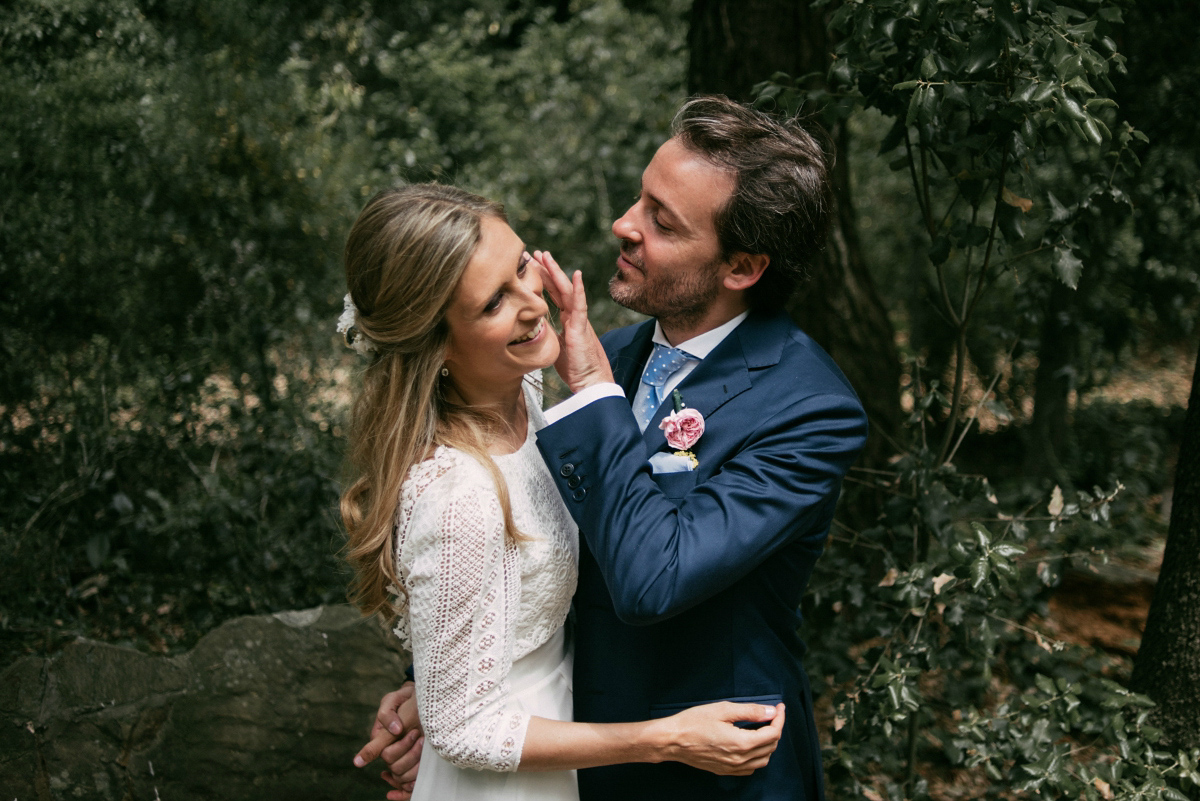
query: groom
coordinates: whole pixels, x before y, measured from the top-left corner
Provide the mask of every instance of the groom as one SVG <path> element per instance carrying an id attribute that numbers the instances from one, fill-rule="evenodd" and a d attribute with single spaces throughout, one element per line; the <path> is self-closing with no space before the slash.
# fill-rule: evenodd
<path id="1" fill-rule="evenodd" d="M 827 156 L 808 132 L 723 98 L 695 98 L 675 118 L 672 135 L 645 169 L 640 197 L 612 227 L 622 246 L 609 292 L 617 302 L 656 319 L 609 333 L 590 346 L 573 297 L 582 303 L 582 284 L 570 282 L 550 261 L 551 293 L 563 308 L 565 355 L 558 366 L 574 396 L 546 413 L 550 424 L 538 433 L 538 446 L 582 535 L 576 606 L 575 720 L 595 722 L 643 720 L 720 699 L 788 706 L 783 736 L 767 767 L 745 777 L 720 777 L 676 763 L 622 765 L 578 771 L 582 800 L 823 799 L 820 752 L 800 639 L 798 606 L 829 529 L 842 478 L 865 442 L 866 417 L 850 385 L 827 354 L 791 322 L 781 308 L 818 255 L 831 204 Z M 679 406 L 703 418 L 703 435 L 671 445 L 660 425 Z"/>

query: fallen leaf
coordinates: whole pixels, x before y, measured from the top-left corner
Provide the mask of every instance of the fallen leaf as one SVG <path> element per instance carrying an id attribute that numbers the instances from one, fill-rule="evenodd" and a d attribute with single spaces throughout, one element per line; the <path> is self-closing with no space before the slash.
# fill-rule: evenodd
<path id="1" fill-rule="evenodd" d="M 884 801 L 882 796 L 877 792 L 869 788 L 863 788 L 862 791 L 863 796 L 871 801 Z"/>
<path id="2" fill-rule="evenodd" d="M 899 575 L 899 571 L 895 568 L 889 568 L 883 579 L 878 584 L 879 587 L 890 587 L 894 585 Z"/>
<path id="3" fill-rule="evenodd" d="M 1032 209 L 1033 203 L 1031 199 L 1020 197 L 1006 187 L 1002 190 L 1002 198 L 1005 203 L 1014 207 L 1021 209 L 1021 211 L 1027 213 Z"/>
<path id="4" fill-rule="evenodd" d="M 835 716 L 834 721 L 834 727 L 835 731 L 840 731 L 846 725 L 846 721 L 844 719 Z"/>
<path id="5" fill-rule="evenodd" d="M 1109 784 L 1109 783 L 1098 777 L 1093 780 L 1093 784 L 1100 793 L 1101 797 L 1107 801 L 1113 799 L 1114 795 Z"/>
<path id="6" fill-rule="evenodd" d="M 940 594 L 940 592 L 946 584 L 954 580 L 955 577 L 951 574 L 943 573 L 933 579 L 933 587 L 935 595 Z"/>

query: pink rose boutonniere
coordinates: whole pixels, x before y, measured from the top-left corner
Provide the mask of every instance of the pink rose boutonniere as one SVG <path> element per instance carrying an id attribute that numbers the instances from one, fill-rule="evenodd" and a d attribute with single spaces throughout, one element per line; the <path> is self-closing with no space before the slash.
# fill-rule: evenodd
<path id="1" fill-rule="evenodd" d="M 679 392 L 673 392 L 675 411 L 663 419 L 658 426 L 664 431 L 667 442 L 670 446 L 677 449 L 676 455 L 686 457 L 691 461 L 693 469 L 698 466 L 698 461 L 694 453 L 690 450 L 698 441 L 705 431 L 705 420 L 699 411 L 684 407 Z"/>

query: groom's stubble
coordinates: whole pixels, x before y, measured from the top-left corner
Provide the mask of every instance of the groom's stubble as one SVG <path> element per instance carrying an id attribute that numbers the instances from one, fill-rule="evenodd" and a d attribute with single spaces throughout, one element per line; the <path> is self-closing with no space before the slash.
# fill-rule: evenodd
<path id="1" fill-rule="evenodd" d="M 620 305 L 642 314 L 658 319 L 665 327 L 687 328 L 705 315 L 718 294 L 720 283 L 718 268 L 724 261 L 719 257 L 697 267 L 678 271 L 672 275 L 664 275 L 653 270 L 647 271 L 637 244 L 628 240 L 622 240 L 620 246 L 622 255 L 641 272 L 641 280 L 627 278 L 620 269 L 610 279 L 609 292 L 612 299 Z"/>

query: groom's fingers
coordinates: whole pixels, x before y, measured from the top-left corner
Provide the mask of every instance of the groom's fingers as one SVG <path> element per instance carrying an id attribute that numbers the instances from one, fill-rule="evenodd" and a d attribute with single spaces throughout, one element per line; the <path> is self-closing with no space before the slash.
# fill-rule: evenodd
<path id="1" fill-rule="evenodd" d="M 382 697 L 376 720 L 376 726 L 384 728 L 397 737 L 401 735 L 416 724 L 414 684 L 406 681 L 398 690 L 389 693 Z M 374 729 L 370 737 L 376 736 Z M 405 711 L 406 704 L 410 708 Z"/>
<path id="2" fill-rule="evenodd" d="M 365 766 L 379 757 L 383 750 L 395 741 L 396 737 L 385 729 L 378 729 L 373 735 L 371 740 L 357 753 L 353 760 L 354 765 L 360 768 Z"/>
<path id="3" fill-rule="evenodd" d="M 424 740 L 416 736 L 420 733 L 414 731 L 400 741 L 385 748 L 380 756 L 390 771 L 397 776 L 411 781 L 415 776 L 416 768 L 420 760 Z M 412 776 L 407 775 L 411 772 Z"/>

